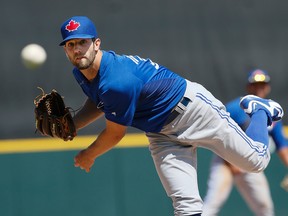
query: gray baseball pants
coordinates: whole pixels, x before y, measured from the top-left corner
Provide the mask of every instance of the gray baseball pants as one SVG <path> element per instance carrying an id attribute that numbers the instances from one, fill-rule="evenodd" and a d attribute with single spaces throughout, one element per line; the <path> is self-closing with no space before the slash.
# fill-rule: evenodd
<path id="1" fill-rule="evenodd" d="M 225 109 L 224 105 L 218 100 L 207 90 L 201 85 L 187 80 L 187 88 L 184 96 L 192 100 L 186 107 L 184 112 L 178 116 L 170 123 L 164 126 L 159 133 L 146 133 L 150 143 L 149 147 L 157 171 L 163 186 L 167 194 L 173 200 L 174 216 L 184 216 L 202 213 L 202 208 L 203 202 L 199 194 L 197 179 L 197 147 L 209 149 L 232 164 L 233 164 L 244 170 L 251 172 L 258 172 L 264 170 L 268 164 L 270 159 L 270 154 L 265 145 L 259 142 L 255 142 L 245 134 L 239 126 L 229 116 Z"/>

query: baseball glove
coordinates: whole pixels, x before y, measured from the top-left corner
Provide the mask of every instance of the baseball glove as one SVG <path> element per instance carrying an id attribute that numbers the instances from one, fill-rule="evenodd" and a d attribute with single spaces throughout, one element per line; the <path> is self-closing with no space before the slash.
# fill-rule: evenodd
<path id="1" fill-rule="evenodd" d="M 36 128 L 35 132 L 39 131 L 42 135 L 46 136 L 57 137 L 62 139 L 65 141 L 72 140 L 76 135 L 76 131 L 75 127 L 69 108 L 65 106 L 64 101 L 60 94 L 57 93 L 56 90 L 52 90 L 52 92 L 48 94 L 45 94 L 43 88 L 37 87 L 42 91 L 42 95 L 37 96 L 34 100 L 35 107 L 34 112 L 35 112 Z"/>

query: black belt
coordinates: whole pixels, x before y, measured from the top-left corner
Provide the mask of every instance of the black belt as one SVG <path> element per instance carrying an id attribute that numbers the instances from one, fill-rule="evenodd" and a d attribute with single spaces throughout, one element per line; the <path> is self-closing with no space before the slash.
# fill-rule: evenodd
<path id="1" fill-rule="evenodd" d="M 170 115 L 168 117 L 164 125 L 167 125 L 173 121 L 178 115 L 183 113 L 186 109 L 187 106 L 191 100 L 189 98 L 183 97 L 179 103 L 177 105 L 172 111 Z"/>

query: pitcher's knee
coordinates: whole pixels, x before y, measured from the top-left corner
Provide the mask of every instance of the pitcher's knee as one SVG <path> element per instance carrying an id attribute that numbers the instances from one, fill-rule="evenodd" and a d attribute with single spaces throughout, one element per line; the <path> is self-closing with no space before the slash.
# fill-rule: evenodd
<path id="1" fill-rule="evenodd" d="M 257 173 L 265 170 L 269 163 L 270 159 L 270 154 L 267 154 L 263 156 L 258 156 L 257 158 L 250 161 L 249 159 L 249 165 L 245 166 L 244 169 L 244 170 L 248 172 L 252 172 Z"/>

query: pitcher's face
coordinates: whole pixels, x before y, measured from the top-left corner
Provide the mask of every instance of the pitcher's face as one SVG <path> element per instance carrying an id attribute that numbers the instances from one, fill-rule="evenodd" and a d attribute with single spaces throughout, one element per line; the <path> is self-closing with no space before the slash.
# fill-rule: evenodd
<path id="1" fill-rule="evenodd" d="M 66 44 L 65 43 L 64 48 L 66 55 L 72 64 L 80 70 L 87 69 L 92 65 L 95 59 L 99 47 L 97 47 L 96 42 L 91 39 L 74 39 L 67 41 Z"/>

